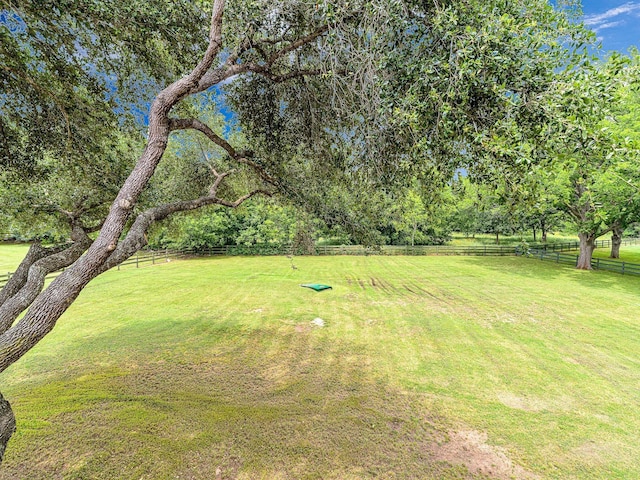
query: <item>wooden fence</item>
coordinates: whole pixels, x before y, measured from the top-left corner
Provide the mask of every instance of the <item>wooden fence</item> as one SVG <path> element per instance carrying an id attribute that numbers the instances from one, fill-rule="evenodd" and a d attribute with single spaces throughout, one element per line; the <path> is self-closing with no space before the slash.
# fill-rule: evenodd
<path id="1" fill-rule="evenodd" d="M 172 259 L 183 257 L 191 254 L 191 252 L 184 250 L 174 250 L 167 249 L 163 250 L 141 250 L 127 259 L 117 266 L 118 271 L 122 267 L 135 265 L 136 269 L 142 265 L 147 263 L 154 264 L 168 261 Z M 6 284 L 13 274 L 13 272 L 8 272 L 5 274 L 0 274 L 0 288 Z M 46 279 L 52 279 L 59 275 L 64 269 L 48 274 Z"/>
<path id="2" fill-rule="evenodd" d="M 640 275 L 640 264 L 597 258 L 592 258 L 591 267 L 595 270 L 603 270 L 623 274 Z M 556 252 L 552 252 L 541 250 L 530 250 L 526 256 L 544 261 L 551 261 L 560 264 L 570 265 L 576 267 L 578 261 L 579 255 Z"/>
<path id="3" fill-rule="evenodd" d="M 484 256 L 499 256 L 522 255 L 520 247 L 511 245 L 506 246 L 496 245 L 461 246 L 439 245 L 403 246 L 388 245 L 373 247 L 366 247 L 358 245 L 344 245 L 334 246 L 315 246 L 314 255 L 328 256 L 333 255 L 411 255 L 418 256 L 431 255 Z M 142 250 L 118 265 L 117 269 L 134 265 L 138 268 L 144 264 L 154 264 L 186 256 L 240 256 L 289 255 L 292 251 L 291 246 L 255 245 L 250 246 L 236 245 L 228 245 L 198 250 Z M 562 253 L 579 249 L 579 242 L 565 242 L 552 244 L 536 244 L 530 246 L 528 256 L 561 264 L 576 266 L 578 255 Z M 640 275 L 640 265 L 636 264 L 595 258 L 592 262 L 592 268 L 627 274 Z M 0 274 L 0 287 L 4 286 L 14 273 Z M 595 243 L 598 248 L 610 247 L 612 240 L 600 240 Z M 640 239 L 623 239 L 622 245 L 633 245 L 640 244 Z M 53 278 L 64 270 L 51 273 L 47 278 Z"/>
<path id="4" fill-rule="evenodd" d="M 544 244 L 539 243 L 529 245 L 532 250 L 543 250 L 549 252 L 559 252 L 579 250 L 579 241 L 572 242 L 568 242 Z M 610 240 L 596 240 L 595 244 L 596 248 L 610 248 L 612 241 Z M 640 238 L 631 238 L 629 239 L 623 239 L 621 245 L 635 245 L 640 244 Z"/>
<path id="5" fill-rule="evenodd" d="M 386 245 L 374 247 L 367 247 L 359 245 L 323 245 L 314 247 L 313 255 L 461 255 L 484 256 L 501 256 L 517 254 L 518 245 L 485 245 L 463 246 L 439 245 L 426 245 L 406 246 Z M 246 255 L 250 256 L 277 255 L 308 255 L 308 253 L 292 251 L 291 246 L 262 244 L 249 246 L 239 245 L 227 245 L 195 250 L 190 251 L 193 255 L 214 256 L 231 256 Z M 541 250 L 549 252 L 557 252 L 574 251 L 579 249 L 579 241 L 548 244 L 532 244 L 528 247 L 533 250 Z M 595 245 L 599 248 L 610 247 L 611 240 L 598 240 Z M 640 239 L 624 239 L 622 245 L 631 245 L 640 244 Z"/>
<path id="6" fill-rule="evenodd" d="M 359 245 L 341 245 L 335 246 L 328 245 L 324 246 L 315 246 L 313 255 L 394 255 L 462 255 L 485 256 L 502 256 L 515 254 L 515 246 L 488 245 L 484 246 L 450 246 L 446 245 L 412 246 L 400 246 L 388 245 L 373 247 L 367 247 Z M 268 255 L 288 255 L 293 253 L 291 247 L 287 246 L 254 245 L 250 246 L 232 245 L 223 246 L 191 251 L 193 255 L 214 256 L 226 256 L 247 255 L 251 256 Z M 309 255 L 304 253 L 294 251 L 293 255 Z"/>

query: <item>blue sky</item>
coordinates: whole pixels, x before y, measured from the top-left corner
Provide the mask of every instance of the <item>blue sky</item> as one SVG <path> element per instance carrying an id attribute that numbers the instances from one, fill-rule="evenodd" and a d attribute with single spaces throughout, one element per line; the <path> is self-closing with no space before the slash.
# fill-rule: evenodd
<path id="1" fill-rule="evenodd" d="M 601 42 L 604 50 L 616 50 L 626 54 L 629 47 L 634 45 L 640 48 L 640 0 L 582 0 L 585 24 L 594 31 Z"/>

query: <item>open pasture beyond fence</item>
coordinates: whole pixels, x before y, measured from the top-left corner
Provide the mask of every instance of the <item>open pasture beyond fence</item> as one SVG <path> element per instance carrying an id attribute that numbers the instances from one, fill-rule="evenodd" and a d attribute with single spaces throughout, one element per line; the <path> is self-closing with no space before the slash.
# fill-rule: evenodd
<path id="1" fill-rule="evenodd" d="M 424 245 L 408 246 L 387 245 L 372 247 L 358 245 L 316 246 L 314 252 L 305 254 L 322 256 L 341 255 L 401 255 L 416 256 L 431 255 L 482 256 L 506 256 L 526 254 L 531 257 L 566 265 L 576 265 L 578 256 L 574 254 L 563 254 L 579 249 L 579 242 L 561 242 L 563 243 L 534 244 L 526 246 L 498 245 L 459 246 L 443 245 Z M 188 256 L 237 256 L 304 255 L 300 252 L 296 252 L 291 246 L 253 245 L 227 245 L 196 250 L 186 249 L 141 250 L 120 264 L 117 268 L 134 265 L 136 267 L 147 264 L 154 264 Z M 592 268 L 626 274 L 640 275 L 640 264 L 608 260 L 596 257 L 592 262 Z M 8 281 L 13 272 L 0 273 L 0 288 Z M 640 245 L 640 239 L 623 239 L 622 246 Z M 611 240 L 597 240 L 596 248 L 610 248 Z M 49 279 L 55 277 L 59 271 L 50 275 Z M 19 262 L 16 256 L 15 263 Z"/>
<path id="2" fill-rule="evenodd" d="M 513 256 L 295 256 L 295 270 L 287 257 L 201 257 L 166 263 L 154 268 L 125 268 L 104 273 L 88 286 L 46 339 L 2 375 L 3 393 L 12 403 L 19 424 L 0 472 L 0 479 L 89 478 L 93 479 L 198 478 L 250 479 L 490 478 L 495 479 L 640 479 L 640 365 L 637 360 L 640 325 L 637 313 L 640 278 L 592 274 Z M 318 293 L 299 286 L 312 281 L 333 286 Z"/>

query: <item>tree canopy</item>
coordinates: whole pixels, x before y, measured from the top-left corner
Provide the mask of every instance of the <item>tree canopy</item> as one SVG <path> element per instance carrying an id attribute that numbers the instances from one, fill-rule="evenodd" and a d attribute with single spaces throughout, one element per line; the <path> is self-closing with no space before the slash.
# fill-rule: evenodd
<path id="1" fill-rule="evenodd" d="M 572 78 L 585 64 L 585 48 L 594 36 L 544 0 L 423 2 L 418 0 L 314 2 L 295 0 L 229 2 L 85 1 L 77 2 L 15 2 L 1 6 L 5 21 L 0 27 L 3 65 L 0 76 L 5 92 L 0 100 L 3 151 L 0 163 L 1 196 L 15 198 L 3 215 L 16 219 L 53 214 L 67 222 L 72 244 L 48 249 L 36 243 L 0 295 L 0 372 L 16 361 L 43 338 L 86 285 L 98 275 L 122 261 L 146 244 L 148 228 L 172 215 L 209 206 L 236 207 L 253 197 L 279 195 L 317 215 L 330 226 L 340 225 L 363 238 L 373 231 L 381 207 L 394 200 L 405 218 L 395 226 L 414 239 L 424 219 L 415 214 L 420 198 L 407 185 L 434 190 L 448 183 L 459 168 L 480 179 L 499 173 L 514 180 L 551 155 L 547 136 L 560 117 L 553 105 L 566 94 Z M 68 268 L 44 289 L 44 275 L 63 266 Z"/>

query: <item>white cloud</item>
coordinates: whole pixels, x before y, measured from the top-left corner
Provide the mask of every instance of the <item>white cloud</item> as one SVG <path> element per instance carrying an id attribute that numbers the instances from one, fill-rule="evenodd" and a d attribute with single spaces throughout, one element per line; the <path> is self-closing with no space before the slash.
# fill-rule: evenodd
<path id="1" fill-rule="evenodd" d="M 624 21 L 616 21 L 612 22 L 609 22 L 600 24 L 596 26 L 593 26 L 592 29 L 596 32 L 598 32 L 604 29 L 609 28 L 615 27 L 621 25 L 625 23 Z"/>
<path id="2" fill-rule="evenodd" d="M 623 15 L 627 15 L 635 13 L 640 14 L 640 2 L 629 2 L 606 11 L 600 14 L 588 15 L 584 17 L 584 23 L 596 30 L 613 26 L 613 24 L 619 24 L 622 22 L 607 22 L 607 20 Z"/>

